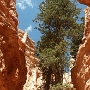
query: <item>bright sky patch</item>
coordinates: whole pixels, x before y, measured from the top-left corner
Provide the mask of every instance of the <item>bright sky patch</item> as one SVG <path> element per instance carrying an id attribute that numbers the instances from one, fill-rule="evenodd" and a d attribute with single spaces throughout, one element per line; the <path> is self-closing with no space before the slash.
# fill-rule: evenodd
<path id="1" fill-rule="evenodd" d="M 32 26 L 30 25 L 24 30 L 28 32 L 31 31 L 32 31 Z"/>
<path id="2" fill-rule="evenodd" d="M 16 5 L 22 10 L 27 9 L 25 8 L 29 7 L 33 8 L 32 0 L 17 0 L 17 1 Z"/>

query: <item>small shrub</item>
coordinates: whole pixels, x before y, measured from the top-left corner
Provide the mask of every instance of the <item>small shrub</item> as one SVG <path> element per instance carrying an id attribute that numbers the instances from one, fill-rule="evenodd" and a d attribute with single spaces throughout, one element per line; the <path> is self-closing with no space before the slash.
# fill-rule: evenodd
<path id="1" fill-rule="evenodd" d="M 76 90 L 76 89 L 71 87 L 70 84 L 62 84 L 58 83 L 58 84 L 51 86 L 50 90 Z"/>

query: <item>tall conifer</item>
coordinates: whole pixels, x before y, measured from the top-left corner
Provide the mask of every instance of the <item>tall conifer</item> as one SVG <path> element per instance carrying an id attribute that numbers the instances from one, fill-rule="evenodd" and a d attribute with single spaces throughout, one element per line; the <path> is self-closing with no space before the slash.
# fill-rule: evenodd
<path id="1" fill-rule="evenodd" d="M 40 11 L 40 12 L 37 16 L 34 21 L 36 21 L 37 22 L 39 26 L 35 28 L 37 29 L 41 32 L 42 36 L 41 35 L 41 39 L 37 44 L 37 54 L 40 59 L 40 69 L 41 69 L 43 73 L 43 77 L 44 83 L 43 82 L 44 90 L 49 90 L 50 86 L 50 85 L 54 85 L 58 83 L 62 83 L 63 81 L 63 74 L 65 70 L 65 68 L 68 68 L 69 66 L 69 58 L 68 54 L 69 54 L 71 48 L 71 54 L 75 56 L 76 54 L 76 52 L 81 41 L 81 38 L 83 34 L 83 21 L 82 23 L 80 16 L 79 18 L 80 10 L 80 9 L 76 7 L 76 3 L 74 0 L 73 2 L 69 0 L 46 0 L 42 2 L 39 7 Z"/>

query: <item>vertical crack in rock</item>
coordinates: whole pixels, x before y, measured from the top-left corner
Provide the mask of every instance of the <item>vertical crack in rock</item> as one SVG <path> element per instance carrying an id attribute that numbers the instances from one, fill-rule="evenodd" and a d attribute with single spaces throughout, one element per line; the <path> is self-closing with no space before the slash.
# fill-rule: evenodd
<path id="1" fill-rule="evenodd" d="M 82 43 L 79 47 L 79 48 L 76 59 L 76 63 L 75 67 L 71 70 L 72 83 L 73 83 L 75 88 L 77 89 L 75 90 L 90 90 L 90 7 L 88 7 L 84 10 L 85 12 L 85 24 L 84 35 L 82 39 Z M 79 2 L 88 6 L 90 6 L 90 0 L 78 0 Z"/>

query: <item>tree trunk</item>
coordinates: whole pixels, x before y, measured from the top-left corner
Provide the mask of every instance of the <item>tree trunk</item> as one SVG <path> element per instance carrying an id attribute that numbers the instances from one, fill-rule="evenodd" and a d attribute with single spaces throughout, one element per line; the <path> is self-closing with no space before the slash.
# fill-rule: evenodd
<path id="1" fill-rule="evenodd" d="M 62 68 L 60 69 L 57 68 L 57 71 L 55 75 L 55 84 L 60 83 L 64 82 L 63 81 L 63 73 Z"/>
<path id="2" fill-rule="evenodd" d="M 50 86 L 51 78 L 52 71 L 50 67 L 49 68 L 47 72 L 46 81 L 44 89 L 45 87 L 45 90 L 49 90 Z"/>

